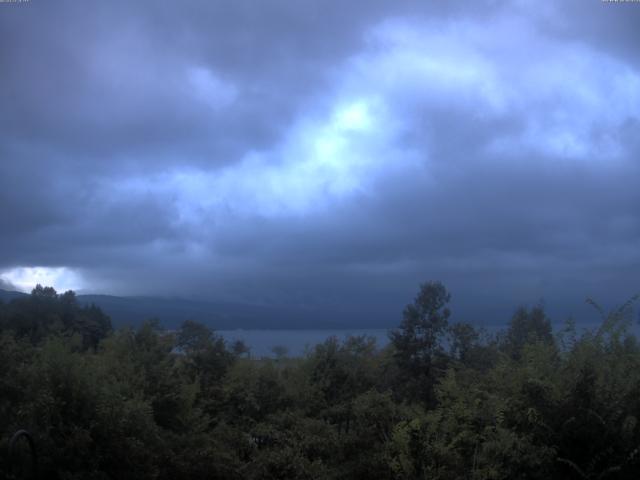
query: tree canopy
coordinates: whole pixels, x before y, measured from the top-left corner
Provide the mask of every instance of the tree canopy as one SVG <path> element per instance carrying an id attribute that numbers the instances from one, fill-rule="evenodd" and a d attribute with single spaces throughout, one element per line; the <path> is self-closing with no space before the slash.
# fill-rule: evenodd
<path id="1" fill-rule="evenodd" d="M 370 337 L 329 338 L 298 358 L 278 350 L 276 358 L 253 358 L 245 344 L 230 344 L 205 325 L 187 320 L 178 331 L 167 331 L 153 319 L 136 328 L 111 329 L 108 317 L 97 307 L 79 305 L 73 292 L 59 294 L 51 288 L 38 286 L 29 297 L 0 305 L 0 478 L 19 478 L 29 473 L 28 458 L 9 452 L 9 438 L 22 428 L 31 433 L 38 452 L 36 478 L 93 479 L 475 479 L 637 479 L 640 467 L 640 345 L 630 330 L 631 304 L 604 315 L 601 326 L 579 333 L 571 320 L 555 333 L 542 305 L 517 309 L 504 332 L 490 336 L 463 322 L 454 322 L 448 307 L 451 296 L 440 282 L 423 283 L 414 301 L 407 306 L 397 329 L 390 332 L 390 344 L 381 348 Z"/>

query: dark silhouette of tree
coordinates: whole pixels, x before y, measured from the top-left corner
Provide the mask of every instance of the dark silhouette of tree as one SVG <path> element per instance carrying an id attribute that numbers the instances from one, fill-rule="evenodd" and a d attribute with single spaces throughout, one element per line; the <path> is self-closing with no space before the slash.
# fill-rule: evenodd
<path id="1" fill-rule="evenodd" d="M 433 402 L 432 390 L 444 356 L 443 341 L 446 334 L 450 312 L 447 306 L 450 300 L 450 295 L 442 283 L 432 281 L 421 285 L 419 292 L 413 303 L 406 306 L 400 327 L 390 333 L 390 339 L 395 349 L 394 357 L 403 375 L 402 381 L 410 398 L 422 400 L 429 404 Z"/>
<path id="2" fill-rule="evenodd" d="M 242 340 L 238 340 L 234 341 L 231 348 L 234 355 L 238 357 L 247 356 L 251 355 L 250 354 L 250 347 Z"/>
<path id="3" fill-rule="evenodd" d="M 542 306 L 538 305 L 529 310 L 524 307 L 518 308 L 511 319 L 508 329 L 506 333 L 504 346 L 507 353 L 515 359 L 520 358 L 524 346 L 528 344 L 541 343 L 549 345 L 553 343 L 553 336 L 551 323 L 546 315 Z"/>
<path id="4" fill-rule="evenodd" d="M 110 318 L 98 307 L 94 305 L 84 306 L 80 305 L 74 292 L 69 290 L 60 296 L 53 287 L 43 287 L 38 284 L 27 297 L 12 300 L 5 309 L 1 320 L 4 328 L 15 332 L 18 337 L 28 339 L 33 343 L 41 342 L 49 335 L 54 333 L 63 334 L 68 336 L 79 335 L 82 340 L 82 348 L 96 348 L 100 340 L 105 338 L 112 330 Z"/>
<path id="5" fill-rule="evenodd" d="M 221 397 L 221 380 L 237 358 L 232 351 L 228 350 L 224 339 L 206 326 L 196 321 L 186 320 L 178 331 L 176 346 L 184 353 L 183 363 L 191 379 L 198 380 L 202 397 L 207 399 L 207 410 L 217 408 Z"/>

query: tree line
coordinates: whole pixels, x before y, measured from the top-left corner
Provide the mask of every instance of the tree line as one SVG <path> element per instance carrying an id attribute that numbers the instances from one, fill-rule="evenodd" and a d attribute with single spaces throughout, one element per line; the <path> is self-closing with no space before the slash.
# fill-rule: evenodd
<path id="1" fill-rule="evenodd" d="M 380 349 L 370 337 L 329 338 L 301 357 L 251 358 L 243 343 L 229 344 L 207 326 L 188 320 L 176 332 L 163 330 L 158 321 L 148 321 L 138 328 L 113 329 L 107 315 L 95 306 L 80 306 L 73 292 L 58 294 L 53 288 L 37 286 L 30 295 L 0 306 L 0 478 L 132 479 L 637 479 L 640 471 L 640 345 L 631 331 L 632 301 L 603 316 L 600 327 L 580 332 L 570 319 L 561 331 L 555 332 L 542 306 L 517 309 L 504 331 L 490 335 L 466 323 L 451 321 L 450 294 L 439 281 L 422 284 L 414 301 L 405 308 L 399 326 L 389 332 L 390 344 Z M 37 464 L 29 465 L 29 445 L 18 448 L 8 441 L 20 429 L 29 431 L 37 452 Z"/>

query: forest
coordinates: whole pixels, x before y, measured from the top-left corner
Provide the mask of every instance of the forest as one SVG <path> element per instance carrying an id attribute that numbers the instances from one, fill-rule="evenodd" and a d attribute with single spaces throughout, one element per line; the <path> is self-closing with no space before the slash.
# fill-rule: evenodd
<path id="1" fill-rule="evenodd" d="M 631 332 L 633 299 L 608 313 L 589 300 L 602 317 L 601 325 L 586 331 L 569 319 L 562 328 L 554 328 L 542 305 L 516 310 L 503 331 L 490 335 L 466 323 L 455 322 L 449 309 L 450 293 L 439 281 L 421 284 L 415 298 L 398 316 L 400 324 L 389 332 L 390 344 L 382 348 L 368 337 L 330 338 L 299 357 L 254 358 L 244 343 L 229 344 L 206 325 L 186 320 L 177 331 L 164 330 L 158 321 L 148 320 L 141 327 L 113 329 L 109 317 L 97 307 L 81 305 L 72 290 L 59 295 L 52 287 L 36 287 L 30 295 L 0 305 L 0 478 L 118 479 L 638 479 L 640 474 L 640 344 Z M 19 430 L 30 434 L 9 441 Z"/>

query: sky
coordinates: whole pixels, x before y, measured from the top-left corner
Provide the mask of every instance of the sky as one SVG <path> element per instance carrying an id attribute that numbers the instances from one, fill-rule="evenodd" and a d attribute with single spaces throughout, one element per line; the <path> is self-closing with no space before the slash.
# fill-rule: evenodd
<path id="1" fill-rule="evenodd" d="M 491 322 L 523 304 L 545 303 L 558 318 L 580 311 L 588 295 L 614 307 L 640 289 L 640 3 L 569 0 L 561 2 L 480 0 L 470 1 L 357 0 L 185 1 L 150 0 L 97 2 L 32 0 L 20 3 L 0 3 L 0 287 L 30 290 L 37 282 L 80 292 L 167 296 L 313 308 L 329 316 L 342 312 L 395 322 L 422 282 L 439 279 L 451 293 L 454 318 Z"/>

